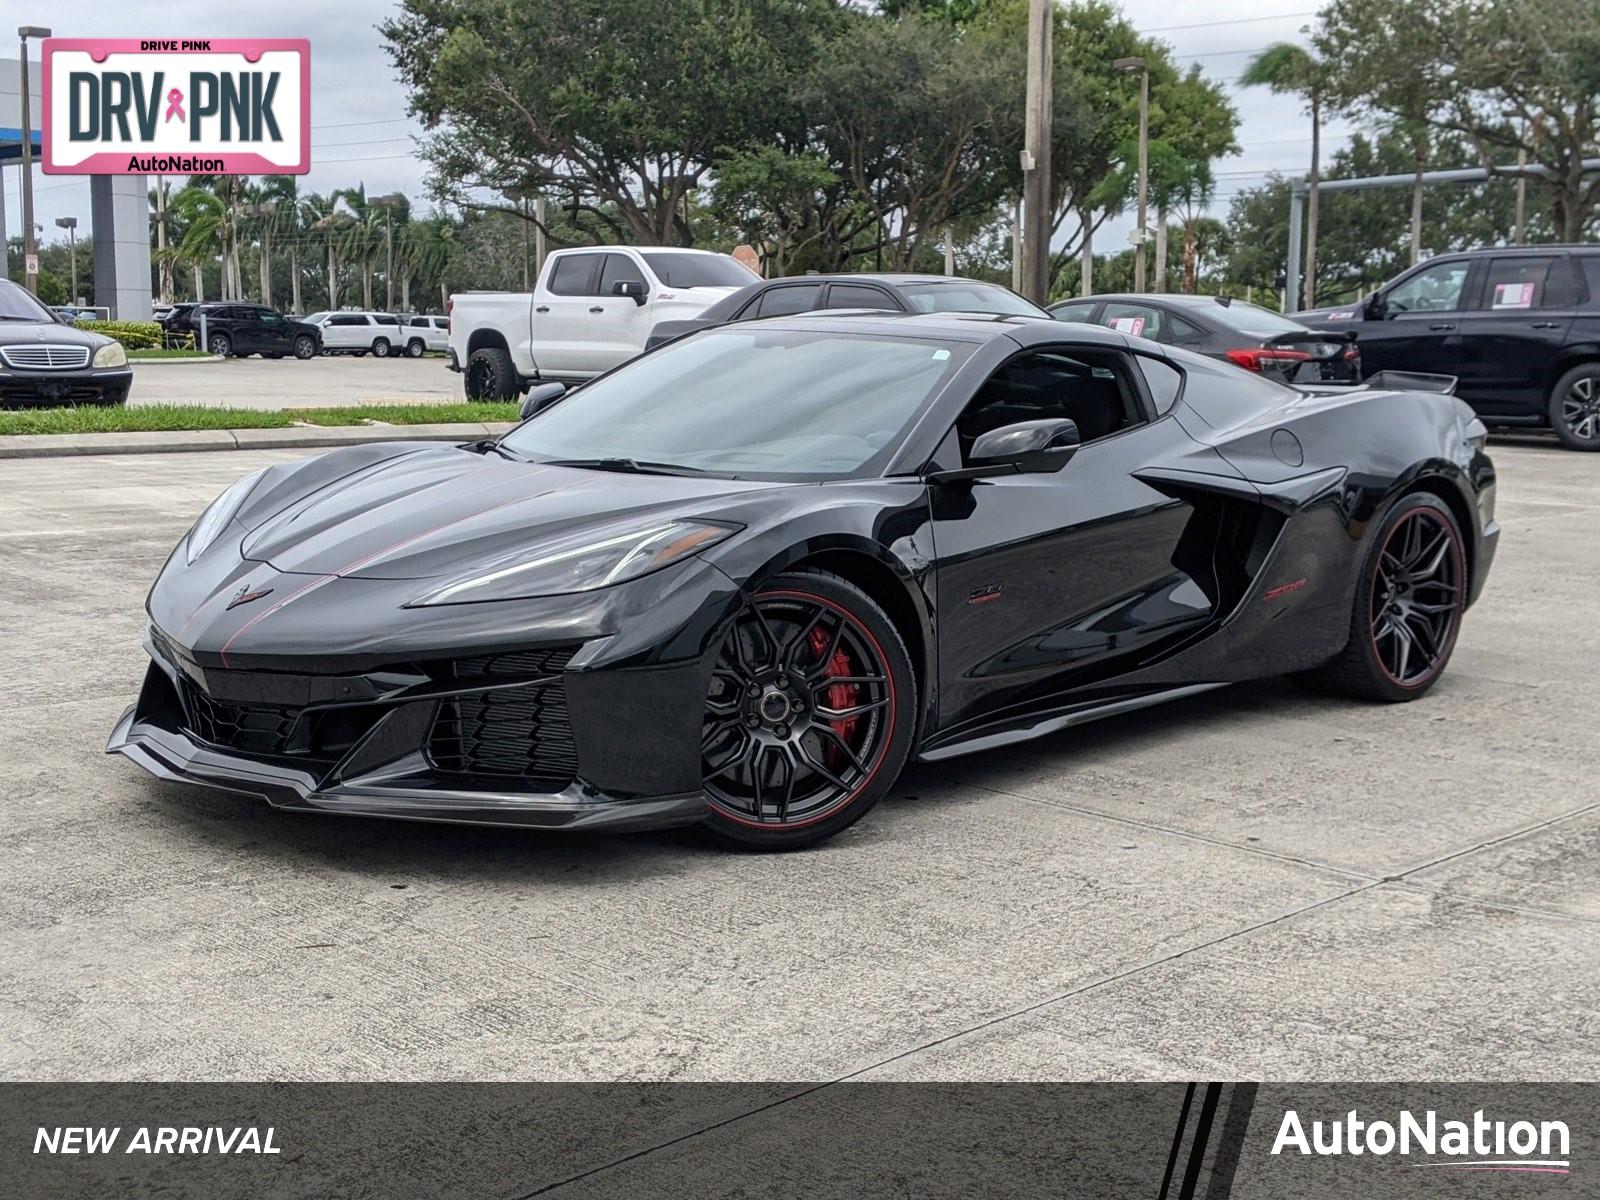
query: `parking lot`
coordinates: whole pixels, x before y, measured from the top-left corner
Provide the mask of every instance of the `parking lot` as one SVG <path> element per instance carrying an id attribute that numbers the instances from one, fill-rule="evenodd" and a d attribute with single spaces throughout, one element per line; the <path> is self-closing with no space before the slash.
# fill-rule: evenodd
<path id="1" fill-rule="evenodd" d="M 0 1073 L 10 1079 L 1001 1079 L 1018 1078 L 1581 1079 L 1599 1070 L 1600 781 L 1594 769 L 1595 671 L 1600 658 L 1600 460 L 1531 440 L 1499 446 L 1501 555 L 1443 681 L 1422 703 L 1387 708 L 1309 696 L 1282 682 L 1236 688 L 1009 749 L 910 771 L 892 797 L 848 833 L 810 852 L 776 857 L 729 854 L 682 833 L 604 840 L 279 814 L 258 803 L 160 784 L 100 749 L 144 671 L 139 641 L 144 593 L 177 537 L 224 484 L 287 451 L 7 462 L 0 503 L 0 625 L 8 669 L 1 679 L 0 810 Z M 267 372 L 287 388 L 328 364 L 248 363 L 169 370 L 174 383 L 238 402 L 215 373 Z M 442 363 L 358 360 L 352 369 L 445 377 Z"/>
<path id="2" fill-rule="evenodd" d="M 129 406 L 164 404 L 265 409 L 292 407 L 321 407 L 378 403 L 415 403 L 462 399 L 461 376 L 449 371 L 442 356 L 373 358 L 333 355 L 303 361 L 287 358 L 274 361 L 255 357 L 217 361 L 137 362 Z"/>

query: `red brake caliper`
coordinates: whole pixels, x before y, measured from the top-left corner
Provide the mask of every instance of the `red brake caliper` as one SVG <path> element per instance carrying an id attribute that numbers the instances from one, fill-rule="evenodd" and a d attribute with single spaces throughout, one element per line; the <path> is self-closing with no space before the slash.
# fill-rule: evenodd
<path id="1" fill-rule="evenodd" d="M 848 709 L 857 703 L 856 699 L 860 685 L 842 683 L 829 685 L 825 694 L 827 707 L 837 710 Z M 853 673 L 848 654 L 841 645 L 826 665 L 824 674 L 828 677 L 844 677 Z M 848 744 L 860 717 L 852 716 L 832 720 L 828 722 L 838 736 Z M 812 628 L 809 639 L 813 653 L 820 655 L 826 650 L 829 637 L 821 628 Z M 837 745 L 829 744 L 827 748 L 830 768 L 845 757 Z"/>

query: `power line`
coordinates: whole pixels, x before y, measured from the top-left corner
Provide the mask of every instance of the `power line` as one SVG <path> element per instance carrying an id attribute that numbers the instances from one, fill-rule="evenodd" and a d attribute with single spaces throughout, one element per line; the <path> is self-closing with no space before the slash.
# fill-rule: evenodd
<path id="1" fill-rule="evenodd" d="M 1140 31 L 1145 34 L 1149 34 L 1184 30 L 1208 28 L 1219 26 L 1286 20 L 1317 15 L 1316 10 L 1213 21 L 1209 21 L 1152 28 Z"/>

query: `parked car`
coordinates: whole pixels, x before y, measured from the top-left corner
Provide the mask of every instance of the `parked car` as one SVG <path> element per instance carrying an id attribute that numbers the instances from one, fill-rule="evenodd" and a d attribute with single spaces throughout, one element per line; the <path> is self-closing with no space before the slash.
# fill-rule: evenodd
<path id="1" fill-rule="evenodd" d="M 1440 256 L 1406 271 L 1357 303 L 1296 313 L 1296 319 L 1315 328 L 1355 331 L 1367 370 L 1395 368 L 1457 375 L 1457 392 L 1491 428 L 1549 428 L 1571 449 L 1600 451 L 1600 245 L 1503 247 Z"/>
<path id="2" fill-rule="evenodd" d="M 340 311 L 308 314 L 306 321 L 319 327 L 322 335 L 322 352 L 326 354 L 351 354 L 359 357 L 368 354 L 381 358 L 402 352 L 405 347 L 405 338 L 401 331 L 400 318 L 393 314 L 373 311 Z"/>
<path id="3" fill-rule="evenodd" d="M 164 324 L 168 334 L 193 333 L 198 347 L 204 329 L 204 349 L 225 357 L 244 357 L 260 353 L 264 358 L 278 359 L 291 355 L 298 359 L 311 359 L 321 347 L 321 329 L 314 324 L 288 317 L 272 308 L 241 302 L 209 302 L 176 308 Z"/>
<path id="4" fill-rule="evenodd" d="M 1161 293 L 1153 294 L 1108 294 L 1060 302 L 1049 307 L 1058 320 L 1087 322 L 1199 353 L 1287 383 L 1359 383 L 1364 365 L 1351 336 L 1319 333 L 1296 321 L 1253 304 L 1224 297 Z"/>
<path id="5" fill-rule="evenodd" d="M 503 436 L 462 445 L 390 441 L 262 467 L 221 493 L 166 560 L 145 602 L 147 673 L 106 746 L 159 778 L 252 794 L 281 809 L 592 832 L 697 824 L 741 847 L 790 850 L 840 833 L 891 792 L 903 766 L 1011 745 L 1103 718 L 1140 729 L 1145 706 L 1291 671 L 1349 696 L 1415 702 L 1438 681 L 1496 554 L 1495 471 L 1473 412 L 1447 394 L 1355 388 L 1311 395 L 1194 354 L 1090 326 L 1023 317 L 835 312 L 738 324 L 691 334 L 556 400 Z M 936 804 L 899 820 L 939 819 Z"/>
<path id="6" fill-rule="evenodd" d="M 97 319 L 97 314 L 91 309 L 68 305 L 52 306 L 52 311 L 69 324 L 77 324 L 84 321 Z"/>
<path id="7" fill-rule="evenodd" d="M 125 403 L 131 386 L 132 372 L 123 346 L 110 337 L 78 328 L 62 319 L 16 282 L 0 279 L 0 403 L 7 407 L 79 404 L 114 405 Z"/>
<path id="8" fill-rule="evenodd" d="M 659 248 L 609 247 L 555 251 L 546 259 L 533 293 L 471 292 L 450 297 L 448 367 L 464 374 L 465 392 L 469 399 L 507 399 L 541 380 L 576 381 L 594 377 L 642 352 L 651 329 L 660 321 L 693 317 L 759 277 L 729 256 L 709 251 Z"/>
<path id="9" fill-rule="evenodd" d="M 437 315 L 413 314 L 400 317 L 406 355 L 414 358 L 421 357 L 428 351 L 442 352 L 448 349 L 449 318 Z"/>
<path id="10" fill-rule="evenodd" d="M 958 277 L 918 274 L 847 274 L 782 277 L 750 285 L 716 303 L 696 317 L 658 322 L 652 330 L 645 346 L 647 350 L 696 330 L 737 321 L 827 309 L 867 309 L 909 312 L 966 312 L 1047 317 L 1046 311 L 1000 285 Z"/>

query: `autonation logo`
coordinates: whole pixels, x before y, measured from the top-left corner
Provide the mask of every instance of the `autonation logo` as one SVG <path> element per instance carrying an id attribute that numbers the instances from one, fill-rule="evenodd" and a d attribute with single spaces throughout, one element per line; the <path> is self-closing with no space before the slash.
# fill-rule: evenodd
<path id="1" fill-rule="evenodd" d="M 1568 1175 L 1570 1131 L 1563 1121 L 1518 1121 L 1489 1120 L 1482 1109 L 1474 1112 L 1470 1121 L 1443 1120 L 1431 1109 L 1420 1116 L 1402 1109 L 1395 1120 L 1363 1120 L 1356 1110 L 1350 1110 L 1342 1120 L 1312 1120 L 1309 1133 L 1297 1110 L 1285 1110 L 1271 1153 L 1277 1155 L 1293 1151 L 1305 1156 L 1386 1156 L 1392 1154 L 1448 1160 L 1407 1164 L 1468 1170 Z"/>

